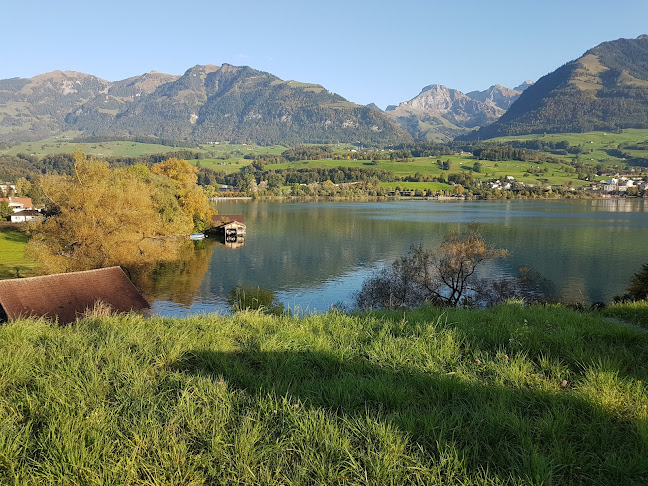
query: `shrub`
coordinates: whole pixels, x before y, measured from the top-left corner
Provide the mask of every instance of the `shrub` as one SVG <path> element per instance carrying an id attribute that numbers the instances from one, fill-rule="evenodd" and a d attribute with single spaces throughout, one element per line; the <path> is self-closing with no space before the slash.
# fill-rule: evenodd
<path id="1" fill-rule="evenodd" d="M 232 289 L 228 298 L 228 304 L 234 311 L 251 310 L 257 310 L 270 315 L 281 315 L 285 313 L 284 305 L 276 300 L 273 292 L 270 290 L 252 286 L 242 286 L 240 285 Z"/>

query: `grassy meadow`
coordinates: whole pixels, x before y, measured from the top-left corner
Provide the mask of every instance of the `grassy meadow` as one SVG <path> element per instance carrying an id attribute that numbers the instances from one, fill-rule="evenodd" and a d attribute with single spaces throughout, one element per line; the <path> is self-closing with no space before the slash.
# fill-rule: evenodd
<path id="1" fill-rule="evenodd" d="M 30 237 L 19 227 L 8 223 L 0 225 L 0 279 L 20 277 L 32 276 L 37 266 L 37 262 L 25 257 L 25 250 Z"/>
<path id="2" fill-rule="evenodd" d="M 212 168 L 219 170 L 227 170 L 222 168 L 217 168 L 223 162 L 225 167 L 238 163 L 242 166 L 251 164 L 251 161 L 243 157 L 251 152 L 278 155 L 287 149 L 282 146 L 260 146 L 249 144 L 197 144 L 194 148 L 176 147 L 168 145 L 135 142 L 129 141 L 91 142 L 77 143 L 72 141 L 78 134 L 74 133 L 50 138 L 34 142 L 24 142 L 0 151 L 0 154 L 15 155 L 22 153 L 33 154 L 40 157 L 47 155 L 63 153 L 73 153 L 76 148 L 81 146 L 85 154 L 99 158 L 112 156 L 133 157 L 171 152 L 179 150 L 188 150 L 201 153 L 210 153 L 217 157 L 227 154 L 231 157 L 226 160 L 214 158 L 201 159 L 201 163 L 206 167 L 217 166 Z"/>
<path id="3" fill-rule="evenodd" d="M 638 143 L 648 141 L 648 129 L 625 129 L 620 133 L 598 131 L 581 133 L 573 133 L 537 134 L 519 136 L 501 137 L 491 140 L 505 142 L 513 140 L 533 140 L 552 141 L 556 142 L 563 141 L 567 141 L 571 145 L 581 145 L 585 148 L 589 148 L 591 153 L 581 154 L 581 159 L 585 162 L 600 162 L 606 164 L 615 164 L 619 163 L 623 164 L 623 160 L 611 155 L 606 152 L 606 150 L 614 150 L 622 143 Z M 645 150 L 623 150 L 636 157 L 648 157 L 648 148 Z M 563 158 L 573 158 L 573 155 L 568 155 Z"/>
<path id="4" fill-rule="evenodd" d="M 58 137 L 53 137 L 43 140 L 35 142 L 25 142 L 15 145 L 8 149 L 1 151 L 1 153 L 9 155 L 15 155 L 19 153 L 33 154 L 41 157 L 46 155 L 64 153 L 73 153 L 78 146 L 81 146 L 85 154 L 98 157 L 105 156 L 120 156 L 131 157 L 168 152 L 179 149 L 172 147 L 163 145 L 124 141 L 85 143 L 75 143 L 71 141 L 74 137 L 70 136 L 62 136 Z M 201 149 L 191 149 L 197 151 Z"/>
<path id="5" fill-rule="evenodd" d="M 62 329 L 41 320 L 24 320 L 0 326 L 0 484 L 139 485 L 262 484 L 581 485 L 639 485 L 648 483 L 648 333 L 617 324 L 597 313 L 581 313 L 560 307 L 532 307 L 510 304 L 483 311 L 425 309 L 352 315 L 335 312 L 299 318 L 240 313 L 233 316 L 206 315 L 182 319 L 143 318 L 138 316 L 88 317 Z"/>
<path id="6" fill-rule="evenodd" d="M 618 303 L 612 304 L 604 310 L 604 314 L 607 316 L 640 326 L 648 329 L 648 301 L 640 301 L 638 302 Z"/>
<path id="7" fill-rule="evenodd" d="M 446 179 L 449 174 L 467 171 L 477 180 L 488 180 L 510 176 L 527 184 L 538 184 L 542 182 L 557 185 L 566 184 L 570 181 L 574 187 L 582 187 L 590 182 L 578 180 L 573 173 L 565 172 L 565 164 L 554 164 L 546 163 L 541 166 L 530 162 L 516 161 L 480 161 L 483 170 L 479 173 L 471 172 L 476 159 L 468 155 L 461 156 L 457 155 L 449 156 L 435 157 L 422 157 L 410 159 L 406 162 L 386 160 L 380 161 L 375 166 L 368 161 L 356 160 L 323 160 L 301 161 L 268 165 L 267 169 L 334 168 L 339 166 L 373 168 L 391 171 L 397 176 L 402 177 L 417 174 L 437 176 L 443 175 Z M 539 167 L 549 167 L 549 172 L 536 176 L 528 174 L 526 170 Z M 436 163 L 437 159 L 444 161 L 450 160 L 452 167 L 450 171 L 441 170 Z M 402 182 L 397 185 L 410 188 L 417 188 L 408 182 Z M 388 183 L 383 183 L 382 186 L 388 187 Z"/>

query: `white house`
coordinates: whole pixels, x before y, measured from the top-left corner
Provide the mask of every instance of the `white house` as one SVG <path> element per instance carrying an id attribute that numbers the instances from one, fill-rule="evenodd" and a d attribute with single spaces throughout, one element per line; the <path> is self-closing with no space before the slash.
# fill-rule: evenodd
<path id="1" fill-rule="evenodd" d="M 5 194 L 9 194 L 10 193 L 15 192 L 16 188 L 15 184 L 4 182 L 5 183 L 0 183 L 0 191 Z"/>
<path id="2" fill-rule="evenodd" d="M 19 223 L 23 222 L 36 221 L 42 219 L 43 215 L 39 211 L 35 210 L 23 210 L 16 212 L 11 216 L 11 223 Z"/>

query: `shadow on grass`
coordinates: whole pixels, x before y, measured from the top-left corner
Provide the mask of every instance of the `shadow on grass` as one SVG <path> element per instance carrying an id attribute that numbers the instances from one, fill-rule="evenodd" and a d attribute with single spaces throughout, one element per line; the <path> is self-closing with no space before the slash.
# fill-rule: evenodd
<path id="1" fill-rule="evenodd" d="M 443 452 L 454 448 L 463 458 L 466 468 L 477 476 L 485 471 L 504 482 L 509 480 L 541 484 L 645 484 L 648 480 L 648 436 L 645 425 L 635 420 L 618 418 L 594 403 L 566 390 L 547 392 L 469 382 L 452 375 L 433 375 L 414 370 L 397 370 L 379 366 L 362 359 L 343 360 L 327 353 L 306 351 L 272 352 L 259 351 L 252 342 L 238 352 L 217 352 L 209 350 L 196 350 L 185 353 L 176 365 L 176 371 L 227 381 L 228 385 L 262 401 L 272 395 L 300 401 L 304 410 L 318 409 L 341 419 L 361 420 L 367 417 L 394 427 L 406 436 L 414 449 L 422 451 L 434 464 Z"/>
<path id="2" fill-rule="evenodd" d="M 0 227 L 0 238 L 5 241 L 10 242 L 27 243 L 30 237 L 23 231 L 17 228 L 9 227 L 4 227 Z"/>

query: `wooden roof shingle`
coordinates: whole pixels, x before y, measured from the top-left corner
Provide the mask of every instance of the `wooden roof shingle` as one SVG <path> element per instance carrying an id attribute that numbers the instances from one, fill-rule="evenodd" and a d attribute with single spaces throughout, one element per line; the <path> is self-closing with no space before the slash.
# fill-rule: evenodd
<path id="1" fill-rule="evenodd" d="M 126 275 L 121 267 L 116 266 L 101 269 L 18 279 L 0 280 L 0 305 L 9 321 L 25 317 L 45 317 L 58 320 L 59 324 L 66 324 L 74 321 L 88 309 L 92 309 L 97 302 L 102 302 L 110 306 L 114 312 L 126 312 L 150 307 L 148 303 Z"/>

